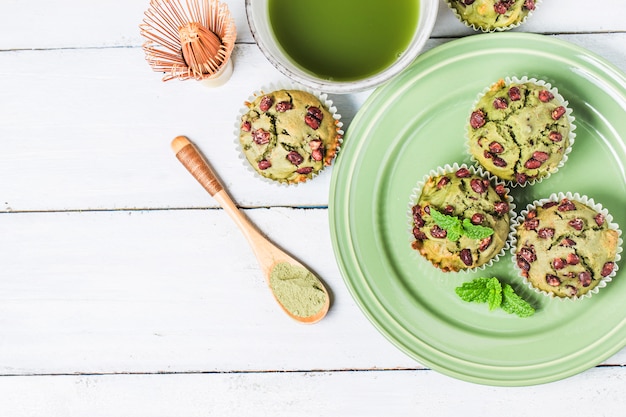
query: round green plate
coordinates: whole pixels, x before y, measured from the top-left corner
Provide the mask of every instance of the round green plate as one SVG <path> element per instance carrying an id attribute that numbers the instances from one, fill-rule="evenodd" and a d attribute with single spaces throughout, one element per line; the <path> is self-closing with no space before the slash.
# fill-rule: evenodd
<path id="1" fill-rule="evenodd" d="M 350 292 L 368 318 L 391 342 L 422 364 L 447 375 L 482 384 L 512 386 L 545 383 L 567 377 L 599 364 L 626 345 L 626 282 L 622 268 L 610 284 L 591 298 L 579 300 L 552 300 L 525 287 L 515 272 L 509 252 L 490 268 L 473 273 L 442 273 L 411 249 L 408 214 L 409 197 L 417 182 L 434 167 L 455 163 L 470 163 L 464 151 L 464 125 L 477 94 L 500 78 L 525 75 L 550 82 L 569 102 L 576 120 L 577 138 L 567 163 L 555 174 L 535 186 L 512 190 L 518 211 L 534 200 L 558 191 L 585 194 L 608 209 L 622 228 L 626 223 L 626 82 L 625 75 L 602 58 L 581 48 L 547 36 L 518 33 L 489 33 L 452 41 L 423 54 L 405 72 L 372 93 L 351 123 L 332 174 L 329 209 L 332 242 L 341 273 Z M 538 310 L 531 318 L 520 318 L 498 309 L 490 312 L 485 304 L 467 303 L 456 296 L 454 288 L 478 276 L 495 276 L 510 284 Z"/>

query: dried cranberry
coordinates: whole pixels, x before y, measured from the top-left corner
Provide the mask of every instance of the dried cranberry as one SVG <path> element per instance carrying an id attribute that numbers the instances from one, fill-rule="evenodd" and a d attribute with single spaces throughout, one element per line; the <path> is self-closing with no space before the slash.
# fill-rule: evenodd
<path id="1" fill-rule="evenodd" d="M 495 154 L 499 154 L 505 151 L 503 145 L 497 142 L 494 141 L 489 144 L 489 151 Z"/>
<path id="2" fill-rule="evenodd" d="M 319 139 L 315 139 L 310 141 L 309 142 L 309 146 L 311 150 L 316 150 L 320 148 L 322 144 L 322 141 Z"/>
<path id="3" fill-rule="evenodd" d="M 546 277 L 546 281 L 550 286 L 557 287 L 561 284 L 561 280 L 556 276 L 551 274 L 547 274 Z"/>
<path id="4" fill-rule="evenodd" d="M 260 128 L 252 132 L 252 138 L 255 143 L 259 145 L 263 145 L 269 143 L 270 139 L 270 132 L 264 130 L 264 129 Z"/>
<path id="5" fill-rule="evenodd" d="M 502 215 L 508 212 L 509 210 L 509 204 L 506 202 L 500 201 L 502 202 L 497 202 L 494 204 L 494 208 L 495 212 L 501 215 Z"/>
<path id="6" fill-rule="evenodd" d="M 604 264 L 601 271 L 601 276 L 604 277 L 605 277 L 609 275 L 613 272 L 615 264 L 614 263 L 614 262 L 609 261 Z"/>
<path id="7" fill-rule="evenodd" d="M 508 10 L 508 8 L 505 2 L 501 1 L 494 4 L 494 9 L 496 13 L 501 14 L 505 14 Z"/>
<path id="8" fill-rule="evenodd" d="M 259 106 L 259 107 L 262 112 L 264 112 L 268 111 L 271 107 L 273 103 L 273 99 L 269 96 L 263 96 L 261 100 Z"/>
<path id="9" fill-rule="evenodd" d="M 261 170 L 265 170 L 271 167 L 271 162 L 264 159 L 258 162 L 258 168 Z"/>
<path id="10" fill-rule="evenodd" d="M 293 106 L 291 102 L 287 101 L 283 101 L 276 104 L 276 110 L 279 112 L 284 112 L 293 108 Z"/>
<path id="11" fill-rule="evenodd" d="M 519 268 L 524 271 L 526 271 L 530 270 L 530 264 L 524 259 L 519 255 L 518 255 L 516 259 L 517 262 L 516 263 Z"/>
<path id="12" fill-rule="evenodd" d="M 436 225 L 435 225 L 431 228 L 430 232 L 432 237 L 442 239 L 447 237 L 447 231 L 443 229 Z"/>
<path id="13" fill-rule="evenodd" d="M 578 277 L 579 281 L 583 287 L 587 287 L 591 284 L 592 278 L 590 272 L 586 271 L 584 271 L 580 273 Z"/>
<path id="14" fill-rule="evenodd" d="M 568 247 L 572 247 L 576 245 L 576 242 L 570 238 L 565 238 L 561 241 L 560 246 Z"/>
<path id="15" fill-rule="evenodd" d="M 535 1 L 533 0 L 525 0 L 524 4 L 524 8 L 531 11 L 535 10 Z"/>
<path id="16" fill-rule="evenodd" d="M 560 201 L 558 208 L 558 211 L 563 212 L 576 210 L 575 204 L 571 201 L 565 198 Z M 544 207 L 545 209 L 545 204 Z"/>
<path id="17" fill-rule="evenodd" d="M 504 185 L 502 184 L 497 184 L 495 187 L 495 192 L 500 196 L 502 196 L 506 194 L 506 189 Z"/>
<path id="18" fill-rule="evenodd" d="M 295 151 L 292 151 L 287 154 L 286 158 L 294 165 L 300 165 L 304 160 L 304 159 L 299 153 Z"/>
<path id="19" fill-rule="evenodd" d="M 533 158 L 533 159 L 543 162 L 547 161 L 549 158 L 549 154 L 545 152 L 539 151 L 535 151 L 532 156 Z"/>
<path id="20" fill-rule="evenodd" d="M 519 252 L 518 256 L 522 258 L 528 262 L 529 264 L 535 262 L 537 258 L 536 255 L 534 248 L 528 247 L 522 247 Z"/>
<path id="21" fill-rule="evenodd" d="M 553 120 L 557 120 L 561 118 L 566 112 L 566 110 L 564 106 L 560 106 L 558 107 L 552 111 L 551 116 Z"/>
<path id="22" fill-rule="evenodd" d="M 241 125 L 241 130 L 244 132 L 250 132 L 251 130 L 251 123 L 248 121 L 244 121 Z"/>
<path id="23" fill-rule="evenodd" d="M 548 136 L 551 141 L 556 142 L 560 142 L 562 139 L 562 134 L 556 131 L 551 131 Z"/>
<path id="24" fill-rule="evenodd" d="M 470 181 L 470 185 L 473 191 L 479 194 L 480 194 L 484 193 L 487 189 L 487 188 L 484 183 L 481 179 L 480 179 L 475 178 Z"/>
<path id="25" fill-rule="evenodd" d="M 541 228 L 543 229 L 539 229 L 537 232 L 538 237 L 544 239 L 551 239 L 554 235 L 555 233 L 555 229 L 551 228 Z"/>
<path id="26" fill-rule="evenodd" d="M 485 216 L 481 213 L 476 213 L 472 215 L 471 219 L 471 223 L 475 225 L 479 225 L 485 220 Z"/>
<path id="27" fill-rule="evenodd" d="M 503 159 L 499 157 L 494 155 L 493 158 L 493 162 L 494 166 L 501 167 L 505 167 L 507 166 L 507 162 Z"/>
<path id="28" fill-rule="evenodd" d="M 554 98 L 554 96 L 550 91 L 546 90 L 542 90 L 538 93 L 538 97 L 540 101 L 544 102 L 548 102 Z"/>
<path id="29" fill-rule="evenodd" d="M 441 189 L 447 185 L 450 181 L 450 179 L 446 176 L 442 176 L 439 181 L 438 180 L 436 187 L 438 188 L 436 189 Z"/>
<path id="30" fill-rule="evenodd" d="M 471 174 L 471 172 L 466 168 L 460 168 L 460 169 L 456 171 L 455 175 L 459 178 L 466 178 L 470 176 Z"/>
<path id="31" fill-rule="evenodd" d="M 527 183 L 528 177 L 523 173 L 515 173 L 515 179 L 518 184 L 524 184 L 526 181 Z"/>
<path id="32" fill-rule="evenodd" d="M 539 219 L 533 218 L 526 220 L 523 224 L 525 229 L 528 230 L 536 230 L 539 225 Z"/>
<path id="33" fill-rule="evenodd" d="M 306 175 L 310 174 L 313 170 L 313 168 L 311 167 L 302 167 L 296 170 L 296 172 L 300 174 Z"/>
<path id="34" fill-rule="evenodd" d="M 481 110 L 477 110 L 473 112 L 472 113 L 470 119 L 470 124 L 472 128 L 477 129 L 485 125 L 486 121 L 484 112 Z"/>
<path id="35" fill-rule="evenodd" d="M 603 225 L 605 221 L 605 217 L 602 213 L 598 213 L 595 217 L 594 219 L 596 223 L 598 226 L 602 226 Z"/>
<path id="36" fill-rule="evenodd" d="M 565 268 L 566 264 L 567 265 L 566 261 L 562 258 L 555 258 L 552 263 L 552 265 L 555 270 L 559 270 Z"/>
<path id="37" fill-rule="evenodd" d="M 487 247 L 491 244 L 492 240 L 492 236 L 488 236 L 480 241 L 479 248 L 477 249 L 481 252 L 482 252 L 487 249 Z"/>
<path id="38" fill-rule="evenodd" d="M 473 263 L 473 258 L 470 249 L 465 248 L 460 251 L 459 255 L 462 262 L 467 266 L 471 266 Z"/>
<path id="39" fill-rule="evenodd" d="M 528 169 L 535 169 L 539 168 L 542 164 L 542 162 L 533 158 L 531 158 L 525 162 L 524 167 Z"/>
<path id="40" fill-rule="evenodd" d="M 319 162 L 320 161 L 323 159 L 323 154 L 322 150 L 318 149 L 313 151 L 312 150 L 311 157 L 312 159 Z"/>
<path id="41" fill-rule="evenodd" d="M 576 265 L 580 263 L 580 260 L 578 256 L 574 253 L 569 253 L 566 258 L 566 260 L 567 264 L 572 265 Z"/>
<path id="42" fill-rule="evenodd" d="M 496 109 L 506 109 L 508 106 L 508 104 L 505 98 L 501 97 L 497 97 L 493 102 L 493 107 Z"/>
<path id="43" fill-rule="evenodd" d="M 580 231 L 583 229 L 584 225 L 584 221 L 580 218 L 575 218 L 568 221 L 568 225 L 574 229 L 578 231 Z"/>
<path id="44" fill-rule="evenodd" d="M 417 227 L 416 226 L 413 230 L 413 234 L 415 238 L 419 240 L 423 240 L 427 239 L 427 238 L 426 234 Z"/>
<path id="45" fill-rule="evenodd" d="M 312 106 L 307 109 L 307 113 L 304 120 L 306 124 L 314 130 L 318 129 L 323 119 L 323 113 L 318 107 Z"/>
<path id="46" fill-rule="evenodd" d="M 425 222 L 423 218 L 419 212 L 415 212 L 414 210 L 413 215 L 414 224 L 418 227 L 423 227 L 425 224 Z"/>
<path id="47" fill-rule="evenodd" d="M 517 101 L 521 99 L 521 94 L 519 88 L 515 86 L 512 86 L 508 91 L 508 95 L 511 101 Z"/>

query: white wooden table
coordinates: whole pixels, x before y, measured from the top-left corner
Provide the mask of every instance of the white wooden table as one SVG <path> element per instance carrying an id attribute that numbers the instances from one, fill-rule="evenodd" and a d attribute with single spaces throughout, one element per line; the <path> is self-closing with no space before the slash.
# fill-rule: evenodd
<path id="1" fill-rule="evenodd" d="M 244 100 L 259 87 L 285 78 L 264 59 L 248 31 L 243 0 L 228 0 L 239 30 L 232 79 L 220 89 L 207 89 L 194 82 L 164 82 L 146 64 L 138 27 L 148 0 L 77 1 L 3 0 L 0 15 L 0 307 L 0 416 L 405 416 L 488 416 L 492 415 L 619 416 L 626 410 L 626 349 L 586 372 L 554 383 L 520 388 L 489 387 L 456 380 L 424 367 L 395 348 L 367 320 L 348 293 L 333 256 L 327 215 L 330 168 L 312 182 L 296 187 L 276 187 L 256 180 L 243 166 L 233 141 L 236 115 Z M 174 158 L 168 143 L 180 133 L 192 138 L 212 163 L 236 201 L 270 238 L 316 269 L 333 291 L 333 304 L 327 318 L 313 326 L 299 325 L 281 313 L 271 298 L 252 253 L 234 224 Z M 626 3 L 622 1 L 545 0 L 531 20 L 518 30 L 554 36 L 592 50 L 626 72 Z M 426 49 L 474 33 L 461 25 L 442 1 L 435 29 Z M 342 114 L 346 129 L 369 92 L 332 97 Z"/>

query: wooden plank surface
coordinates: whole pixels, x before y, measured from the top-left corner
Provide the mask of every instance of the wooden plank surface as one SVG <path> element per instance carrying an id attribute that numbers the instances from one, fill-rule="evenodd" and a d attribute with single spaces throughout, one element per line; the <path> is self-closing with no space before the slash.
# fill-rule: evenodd
<path id="1" fill-rule="evenodd" d="M 615 416 L 626 407 L 626 348 L 587 372 L 547 385 L 518 388 L 487 387 L 459 381 L 433 371 L 396 349 L 364 317 L 343 283 L 331 248 L 327 206 L 332 167 L 313 181 L 294 188 L 260 182 L 245 167 L 236 150 L 234 132 L 238 110 L 251 93 L 266 85 L 288 81 L 260 54 L 247 27 L 243 0 L 228 0 L 240 34 L 233 58 L 236 70 L 227 85 L 211 90 L 190 82 L 162 82 L 145 62 L 138 27 L 149 0 L 115 0 L 97 3 L 62 0 L 55 2 L 6 0 L 0 17 L 0 202 L 0 414 L 10 416 L 146 416 L 195 415 L 314 416 L 492 415 L 496 409 L 509 415 Z M 178 134 L 188 135 L 211 161 L 234 198 L 270 238 L 317 271 L 332 290 L 333 302 L 328 318 L 313 326 L 302 326 L 285 317 L 272 300 L 250 249 L 238 230 L 171 154 L 168 143 Z M 516 31 L 542 33 L 588 48 L 626 72 L 626 3 L 616 0 L 597 2 L 545 0 L 530 21 Z M 438 20 L 427 50 L 473 32 L 461 25 L 441 0 Z M 347 127 L 370 91 L 348 95 L 331 95 Z"/>

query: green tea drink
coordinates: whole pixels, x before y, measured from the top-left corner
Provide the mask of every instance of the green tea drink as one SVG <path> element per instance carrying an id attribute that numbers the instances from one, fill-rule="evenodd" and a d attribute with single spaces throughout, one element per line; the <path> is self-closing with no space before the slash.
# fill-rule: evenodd
<path id="1" fill-rule="evenodd" d="M 270 23 L 278 43 L 292 60 L 306 70 L 324 79 L 339 81 L 347 81 L 366 78 L 379 72 L 393 63 L 408 47 L 417 27 L 419 8 L 419 0 L 317 0 L 313 2 L 301 0 L 268 0 Z"/>

